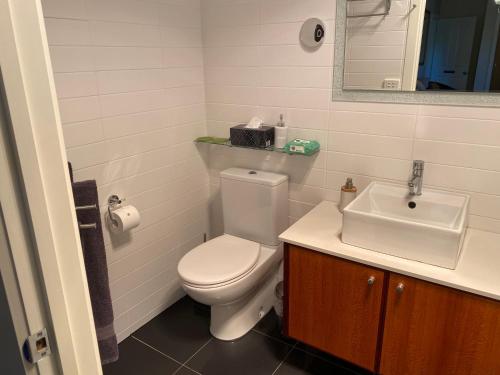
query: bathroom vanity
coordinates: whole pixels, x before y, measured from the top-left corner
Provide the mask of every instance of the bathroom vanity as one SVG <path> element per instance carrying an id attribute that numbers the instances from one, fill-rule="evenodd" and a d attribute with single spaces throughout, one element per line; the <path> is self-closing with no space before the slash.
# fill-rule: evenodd
<path id="1" fill-rule="evenodd" d="M 500 235 L 471 229 L 467 233 L 457 268 L 452 270 L 392 256 L 341 243 L 342 217 L 334 203 L 324 201 L 280 236 L 286 244 L 285 261 L 285 333 L 291 337 L 376 373 L 385 375 L 440 374 L 500 374 L 500 271 Z"/>

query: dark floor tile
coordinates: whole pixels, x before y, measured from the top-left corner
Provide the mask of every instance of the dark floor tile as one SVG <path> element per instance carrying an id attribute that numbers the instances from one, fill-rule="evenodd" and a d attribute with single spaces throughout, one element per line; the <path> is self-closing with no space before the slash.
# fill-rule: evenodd
<path id="1" fill-rule="evenodd" d="M 158 375 L 166 375 L 173 374 L 181 365 L 134 339 L 130 336 L 119 345 L 120 356 L 117 362 L 103 366 L 103 371 L 104 375 L 135 375 L 139 374 Z"/>
<path id="2" fill-rule="evenodd" d="M 291 345 L 295 344 L 296 341 L 286 336 L 282 332 L 282 322 L 280 318 L 275 313 L 274 309 L 273 308 L 265 317 L 260 320 L 254 328 L 255 331 L 275 338 L 285 342 Z"/>
<path id="3" fill-rule="evenodd" d="M 239 375 L 271 375 L 276 368 L 290 350 L 291 346 L 279 341 L 259 334 L 252 331 L 240 339 L 232 342 L 227 342 L 214 339 L 195 355 L 186 365 L 204 375 L 238 374 Z"/>
<path id="4" fill-rule="evenodd" d="M 211 336 L 209 330 L 210 319 L 209 310 L 205 309 L 188 297 L 185 297 L 176 303 L 133 334 L 136 337 L 152 346 L 158 350 L 180 362 L 184 362 L 209 340 Z"/>
<path id="5" fill-rule="evenodd" d="M 302 351 L 307 353 L 324 361 L 332 364 L 340 368 L 344 368 L 350 371 L 349 374 L 353 373 L 359 375 L 368 375 L 372 374 L 372 373 L 364 369 L 354 365 L 348 362 L 333 356 L 327 353 L 320 350 L 314 348 L 302 343 L 297 343 L 296 350 Z"/>
<path id="6" fill-rule="evenodd" d="M 337 366 L 318 357 L 297 349 L 294 349 L 287 357 L 284 363 L 280 367 L 275 375 L 350 375 L 357 375 L 357 373 L 343 367 Z"/>
<path id="7" fill-rule="evenodd" d="M 198 373 L 193 371 L 188 368 L 183 366 L 183 367 L 178 370 L 175 374 L 176 375 L 197 375 Z"/>

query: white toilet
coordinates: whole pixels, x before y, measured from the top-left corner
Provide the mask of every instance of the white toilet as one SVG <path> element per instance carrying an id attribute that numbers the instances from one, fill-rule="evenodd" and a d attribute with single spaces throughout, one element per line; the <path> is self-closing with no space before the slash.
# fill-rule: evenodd
<path id="1" fill-rule="evenodd" d="M 280 174 L 236 168 L 231 168 L 220 173 L 225 234 L 200 245 L 185 255 L 178 264 L 178 272 L 187 294 L 197 301 L 211 306 L 211 319 L 210 330 L 213 336 L 222 340 L 234 340 L 246 334 L 271 308 L 275 300 L 275 287 L 280 279 L 279 270 L 283 254 L 283 245 L 277 237 L 288 227 L 288 177 Z"/>

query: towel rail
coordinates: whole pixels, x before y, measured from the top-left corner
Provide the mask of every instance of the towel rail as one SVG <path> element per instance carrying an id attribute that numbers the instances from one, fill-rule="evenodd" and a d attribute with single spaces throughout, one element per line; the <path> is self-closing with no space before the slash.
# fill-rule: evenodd
<path id="1" fill-rule="evenodd" d="M 390 11 L 392 7 L 392 0 L 385 0 L 386 11 L 383 13 L 366 14 L 362 15 L 347 15 L 347 18 L 360 18 L 378 16 L 385 16 L 389 15 Z M 364 0 L 346 0 L 350 2 L 359 1 L 366 1 Z"/>
<path id="2" fill-rule="evenodd" d="M 86 210 L 97 209 L 97 204 L 95 204 L 91 205 L 77 206 L 75 207 L 76 211 L 82 211 Z"/>
<path id="3" fill-rule="evenodd" d="M 97 224 L 95 223 L 91 223 L 93 224 L 79 224 L 79 228 L 82 229 L 86 230 L 87 229 L 97 229 Z"/>

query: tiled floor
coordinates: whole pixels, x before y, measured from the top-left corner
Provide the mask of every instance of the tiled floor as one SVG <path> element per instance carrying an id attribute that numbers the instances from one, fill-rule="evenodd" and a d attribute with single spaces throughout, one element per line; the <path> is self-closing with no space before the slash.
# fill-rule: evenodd
<path id="1" fill-rule="evenodd" d="M 277 317 L 272 311 L 250 332 L 242 338 L 233 342 L 225 342 L 212 338 L 209 332 L 209 308 L 196 303 L 186 296 L 120 344 L 120 360 L 116 363 L 104 366 L 104 375 L 167 375 L 171 374 L 182 375 L 202 374 L 207 375 L 303 375 L 307 374 L 318 375 L 363 375 L 367 373 L 329 356 L 281 335 Z"/>

